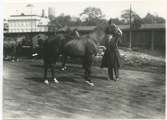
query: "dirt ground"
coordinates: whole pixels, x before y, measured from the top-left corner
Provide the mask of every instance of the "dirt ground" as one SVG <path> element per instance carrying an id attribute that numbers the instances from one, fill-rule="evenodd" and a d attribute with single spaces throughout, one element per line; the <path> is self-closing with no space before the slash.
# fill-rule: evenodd
<path id="1" fill-rule="evenodd" d="M 85 83 L 83 77 L 83 71 L 81 66 L 75 65 L 68 65 L 68 71 L 61 71 L 57 69 L 55 74 L 60 83 L 58 84 L 53 83 L 49 86 L 45 85 L 42 80 L 43 74 L 42 62 L 38 60 L 24 60 L 24 61 L 12 63 L 13 62 L 4 62 L 3 85 L 3 114 L 4 120 L 10 119 L 11 120 L 17 120 L 21 119 L 28 120 L 32 119 L 39 120 L 48 120 L 55 119 L 53 120 L 70 119 L 78 119 L 82 120 L 89 119 L 116 119 L 143 118 L 152 119 L 154 118 L 165 119 L 165 73 L 153 71 L 154 72 L 145 71 L 134 69 L 128 69 L 128 67 L 120 70 L 120 80 L 116 82 L 107 80 L 107 74 L 105 69 L 101 69 L 97 67 L 92 67 L 92 80 L 95 84 L 94 88 L 90 86 Z"/>

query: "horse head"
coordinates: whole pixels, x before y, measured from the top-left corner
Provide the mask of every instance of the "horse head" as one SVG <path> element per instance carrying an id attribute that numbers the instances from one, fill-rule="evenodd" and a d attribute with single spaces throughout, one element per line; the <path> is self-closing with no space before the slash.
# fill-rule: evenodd
<path id="1" fill-rule="evenodd" d="M 41 54 L 41 48 L 43 47 L 44 43 L 48 38 L 48 36 L 44 34 L 39 34 L 37 35 L 32 38 L 32 42 L 33 52 L 32 56 L 36 56 Z"/>

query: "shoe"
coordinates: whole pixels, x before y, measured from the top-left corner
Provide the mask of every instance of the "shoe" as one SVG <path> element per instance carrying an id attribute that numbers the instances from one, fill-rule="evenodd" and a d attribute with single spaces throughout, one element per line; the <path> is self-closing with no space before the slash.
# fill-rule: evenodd
<path id="1" fill-rule="evenodd" d="M 86 83 L 93 87 L 94 85 L 94 83 L 89 81 L 85 81 Z"/>
<path id="2" fill-rule="evenodd" d="M 55 78 L 54 77 L 54 82 L 57 83 L 59 83 L 59 81 Z"/>
<path id="3" fill-rule="evenodd" d="M 49 85 L 49 81 L 47 80 L 45 80 L 44 83 L 48 85 Z"/>

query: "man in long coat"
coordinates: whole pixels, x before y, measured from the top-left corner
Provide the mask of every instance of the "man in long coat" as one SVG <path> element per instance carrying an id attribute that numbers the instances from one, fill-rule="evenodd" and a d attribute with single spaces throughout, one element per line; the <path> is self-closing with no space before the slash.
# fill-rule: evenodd
<path id="1" fill-rule="evenodd" d="M 116 79 L 115 80 L 118 80 L 119 79 L 119 75 L 120 59 L 120 54 L 118 48 L 118 43 L 121 38 L 122 34 L 122 31 L 118 28 L 120 27 L 116 26 L 113 22 L 112 24 L 111 18 L 108 23 L 109 24 L 105 31 L 106 36 L 105 39 L 105 44 L 106 48 L 102 61 L 101 67 L 107 67 L 108 69 L 108 75 L 110 80 L 114 80 L 113 74 L 114 71 Z"/>

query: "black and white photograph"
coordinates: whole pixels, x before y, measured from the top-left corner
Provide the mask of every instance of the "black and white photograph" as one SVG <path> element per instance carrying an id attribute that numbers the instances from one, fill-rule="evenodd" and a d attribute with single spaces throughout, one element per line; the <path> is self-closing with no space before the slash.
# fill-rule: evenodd
<path id="1" fill-rule="evenodd" d="M 36 1 L 32 0 L 4 0 L 3 20 L 2 47 L 2 120 L 93 120 L 136 119 L 156 119 L 165 120 L 166 92 L 166 63 L 165 59 L 166 55 L 166 21 L 167 1 L 165 0 L 87 0 L 62 0 L 40 0 Z"/>

